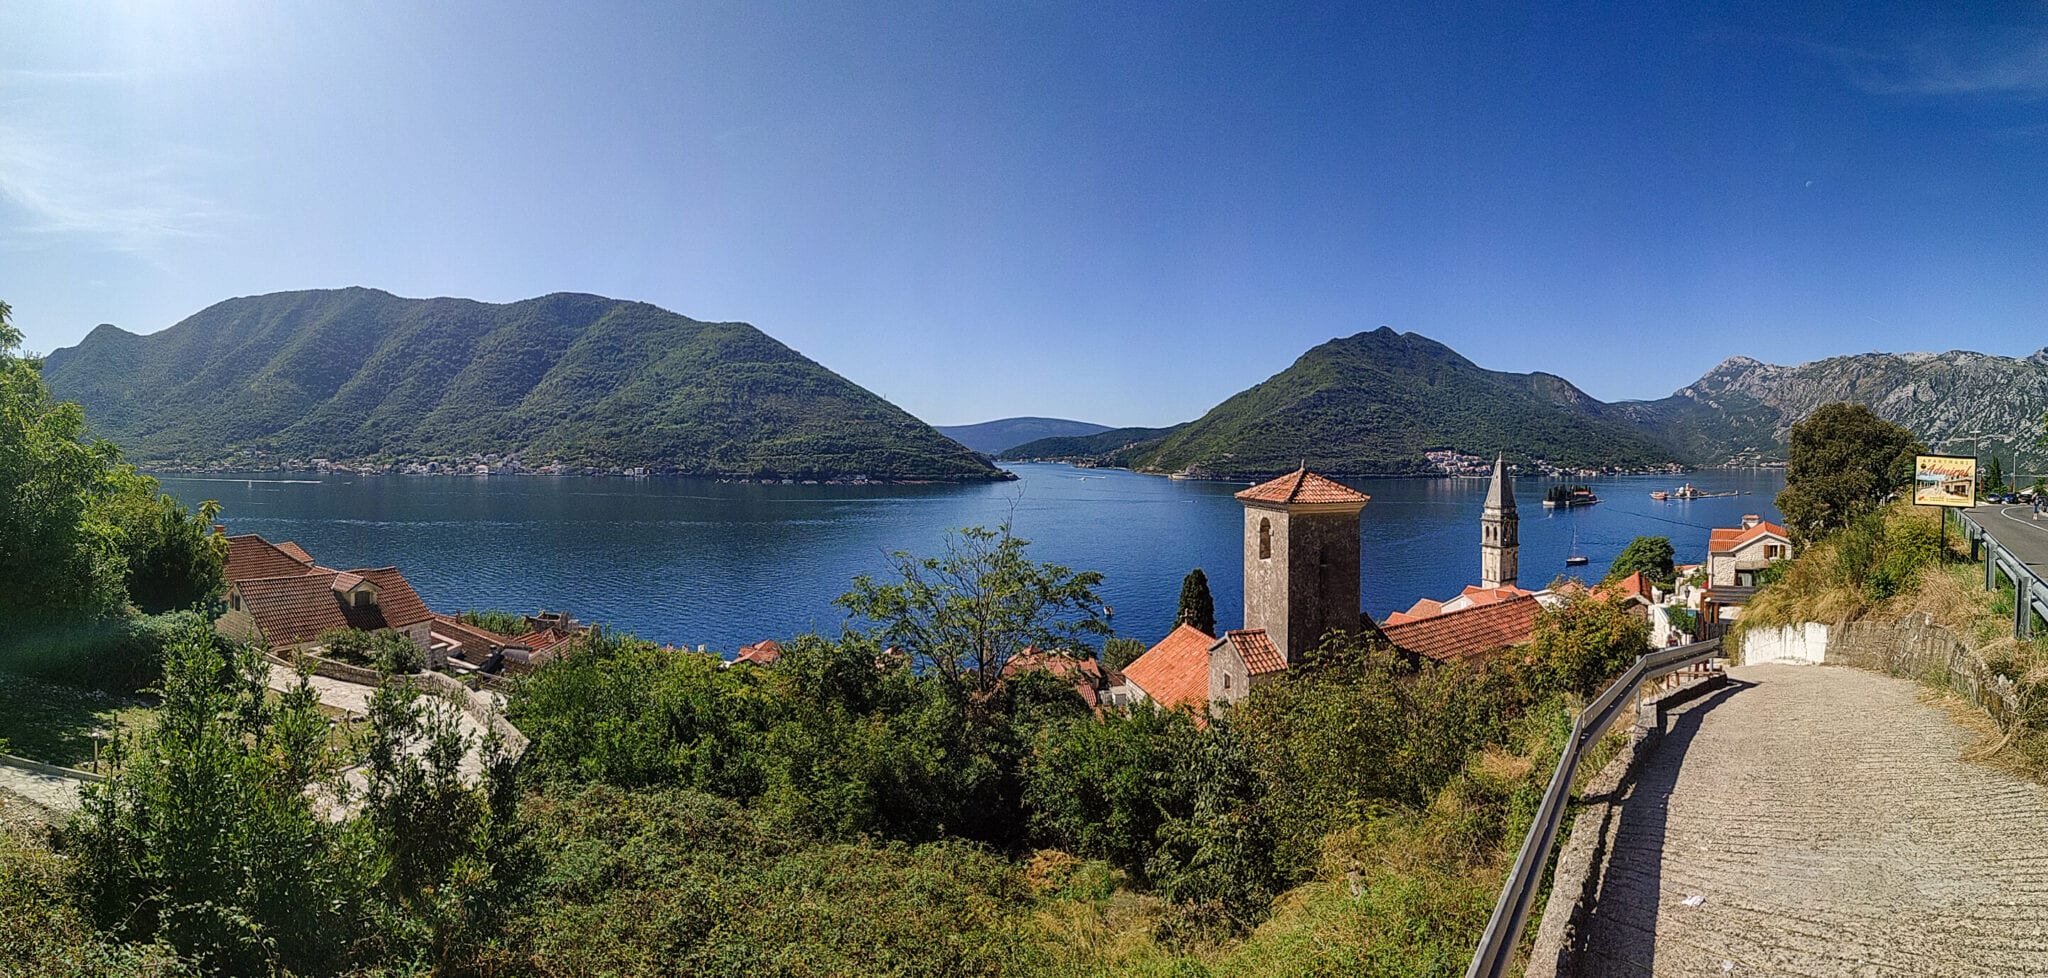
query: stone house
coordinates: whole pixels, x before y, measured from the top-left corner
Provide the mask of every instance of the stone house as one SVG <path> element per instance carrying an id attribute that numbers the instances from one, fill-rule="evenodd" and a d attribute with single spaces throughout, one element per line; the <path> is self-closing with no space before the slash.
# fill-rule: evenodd
<path id="1" fill-rule="evenodd" d="M 1720 587 L 1754 587 L 1754 574 L 1772 563 L 1790 558 L 1794 550 L 1786 529 L 1754 514 L 1744 515 L 1741 527 L 1713 529 L 1710 534 L 1707 579 L 1709 589 Z"/>
<path id="2" fill-rule="evenodd" d="M 312 647 L 321 633 L 340 627 L 371 631 L 387 628 L 402 634 L 428 654 L 429 664 L 437 667 L 446 661 L 447 648 L 437 648 L 432 634 L 436 619 L 396 568 L 360 568 L 346 571 L 320 566 L 303 549 L 289 542 L 275 546 L 254 533 L 229 537 L 227 610 L 215 623 L 216 630 L 229 637 L 280 652 Z"/>

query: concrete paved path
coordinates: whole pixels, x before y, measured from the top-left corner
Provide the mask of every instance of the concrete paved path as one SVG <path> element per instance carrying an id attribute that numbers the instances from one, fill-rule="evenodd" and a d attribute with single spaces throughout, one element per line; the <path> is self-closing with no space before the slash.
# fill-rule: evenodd
<path id="1" fill-rule="evenodd" d="M 1582 957 L 1581 975 L 2014 976 L 2048 976 L 2048 792 L 2039 786 L 1960 758 L 1978 738 L 1921 697 L 1914 683 L 1844 667 L 1761 665 L 1731 669 L 1732 688 L 1674 711 L 1664 740 L 1625 787 L 1619 818 L 1609 825 Z"/>
<path id="2" fill-rule="evenodd" d="M 34 803 L 53 812 L 67 813 L 80 807 L 79 782 L 73 779 L 39 772 L 0 763 L 0 790 Z"/>

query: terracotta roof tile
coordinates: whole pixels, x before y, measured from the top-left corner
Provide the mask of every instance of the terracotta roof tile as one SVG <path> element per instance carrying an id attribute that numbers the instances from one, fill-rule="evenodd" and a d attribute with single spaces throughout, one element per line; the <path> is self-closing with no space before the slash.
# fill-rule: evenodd
<path id="1" fill-rule="evenodd" d="M 1533 635 L 1536 618 L 1541 606 L 1534 596 L 1530 595 L 1464 609 L 1415 621 L 1384 626 L 1383 633 L 1397 647 L 1435 660 L 1444 661 L 1474 658 L 1499 649 L 1528 642 Z"/>
<path id="2" fill-rule="evenodd" d="M 1163 707 L 1192 706 L 1198 713 L 1207 707 L 1208 696 L 1208 652 L 1215 638 L 1185 622 L 1123 670 L 1125 679 Z"/>
<path id="3" fill-rule="evenodd" d="M 1652 601 L 1654 585 L 1647 576 L 1646 572 L 1639 570 L 1618 581 L 1600 586 L 1596 591 L 1604 598 L 1641 598 L 1645 603 Z"/>
<path id="4" fill-rule="evenodd" d="M 255 620 L 265 642 L 272 648 L 286 647 L 310 641 L 326 630 L 356 626 L 358 622 L 369 622 L 376 609 L 346 609 L 331 588 L 332 576 L 328 573 L 317 573 L 246 580 L 233 584 L 241 597 L 243 606 Z M 383 627 L 379 617 L 370 628 Z"/>
<path id="5" fill-rule="evenodd" d="M 460 654 L 467 660 L 481 662 L 495 648 L 516 644 L 514 640 L 489 630 L 462 621 L 457 617 L 434 613 L 433 632 L 454 639 L 460 647 Z"/>
<path id="6" fill-rule="evenodd" d="M 1245 662 L 1250 675 L 1257 676 L 1283 671 L 1287 665 L 1285 658 L 1272 642 L 1265 629 L 1227 631 L 1225 636 Z"/>
<path id="7" fill-rule="evenodd" d="M 292 553 L 272 544 L 255 534 L 243 534 L 228 537 L 229 551 L 224 571 L 226 579 L 231 583 L 254 579 L 304 575 L 312 570 L 310 558 L 302 562 Z M 294 545 L 293 549 L 301 555 L 305 552 Z"/>
<path id="8" fill-rule="evenodd" d="M 1009 676 L 1028 671 L 1041 670 L 1071 681 L 1076 691 L 1091 708 L 1099 704 L 1099 690 L 1104 684 L 1104 674 L 1098 659 L 1081 658 L 1068 654 L 1028 649 L 1024 652 L 1010 657 L 1002 668 L 1002 675 Z"/>
<path id="9" fill-rule="evenodd" d="M 389 627 L 401 628 L 430 620 L 433 616 L 406 579 L 394 567 L 372 569 L 358 568 L 348 573 L 360 576 L 378 588 L 378 606 Z"/>
<path id="10" fill-rule="evenodd" d="M 358 574 L 347 572 L 336 574 L 330 584 L 330 588 L 337 592 L 345 592 L 353 589 L 364 582 L 365 578 Z"/>
<path id="11" fill-rule="evenodd" d="M 1304 468 L 1235 494 L 1236 498 L 1242 500 L 1288 504 L 1341 503 L 1364 503 L 1369 501 L 1369 496 Z"/>
<path id="12" fill-rule="evenodd" d="M 1731 552 L 1763 536 L 1772 535 L 1789 540 L 1789 535 L 1785 527 L 1766 521 L 1760 521 L 1756 525 L 1745 528 L 1717 528 L 1710 531 L 1710 553 L 1724 553 Z"/>
<path id="13" fill-rule="evenodd" d="M 771 639 L 740 648 L 732 661 L 734 664 L 743 663 L 762 665 L 772 665 L 782 656 L 782 647 Z"/>
<path id="14" fill-rule="evenodd" d="M 279 550 L 310 568 L 315 562 L 311 555 L 296 543 L 291 541 L 287 541 L 274 545 Z"/>

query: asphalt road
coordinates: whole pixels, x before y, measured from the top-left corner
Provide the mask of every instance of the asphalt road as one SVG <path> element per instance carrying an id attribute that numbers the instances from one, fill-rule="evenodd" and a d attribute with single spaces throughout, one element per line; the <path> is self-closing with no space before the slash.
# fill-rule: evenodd
<path id="1" fill-rule="evenodd" d="M 1606 827 L 1579 975 L 1589 978 L 1762 975 L 1820 978 L 2034 978 L 2048 974 L 2048 794 L 2040 786 L 1962 758 L 1978 737 L 1922 698 L 1916 683 L 1852 669 L 1821 666 L 1755 665 L 1730 670 L 1731 688 L 1675 711 L 1669 732 L 1623 790 L 1619 818 Z"/>
<path id="2" fill-rule="evenodd" d="M 1974 507 L 1964 511 L 1974 518 L 2000 545 L 2048 580 L 2048 512 L 2039 520 L 2034 520 L 2031 505 L 1996 505 Z"/>

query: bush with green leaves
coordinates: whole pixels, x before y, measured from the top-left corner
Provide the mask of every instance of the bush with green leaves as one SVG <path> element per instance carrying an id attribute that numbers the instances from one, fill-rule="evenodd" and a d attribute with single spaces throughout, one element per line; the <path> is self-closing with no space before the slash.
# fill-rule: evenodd
<path id="1" fill-rule="evenodd" d="M 1602 583 L 1610 583 L 1622 580 L 1637 572 L 1644 572 L 1653 583 L 1667 589 L 1673 585 L 1675 573 L 1674 568 L 1675 551 L 1669 539 L 1662 536 L 1636 536 L 1613 561 Z"/>
<path id="2" fill-rule="evenodd" d="M 336 628 L 322 633 L 314 639 L 321 656 L 346 663 L 370 668 L 396 675 L 417 673 L 425 667 L 426 660 L 425 651 L 405 635 L 389 629 L 370 631 L 348 628 Z"/>

